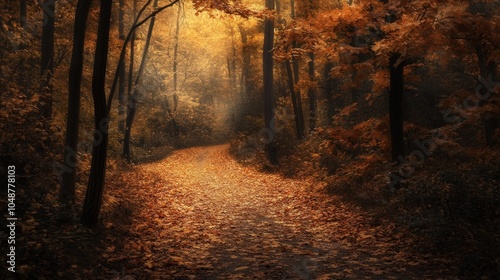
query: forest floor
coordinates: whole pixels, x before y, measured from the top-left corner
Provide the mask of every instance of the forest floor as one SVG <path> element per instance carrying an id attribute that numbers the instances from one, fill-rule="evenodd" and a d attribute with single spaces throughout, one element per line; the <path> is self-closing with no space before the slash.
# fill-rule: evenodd
<path id="1" fill-rule="evenodd" d="M 31 246 L 27 253 L 33 267 L 27 275 L 56 275 L 60 278 L 75 279 L 454 279 L 455 272 L 446 259 L 422 252 L 412 234 L 387 221 L 375 222 L 359 209 L 344 203 L 337 197 L 315 190 L 315 181 L 306 179 L 302 180 L 285 178 L 280 175 L 261 172 L 253 168 L 240 165 L 229 154 L 227 145 L 178 150 L 164 160 L 154 163 L 125 167 L 123 172 L 110 172 L 102 212 L 102 223 L 92 230 L 75 223 L 64 223 L 60 226 L 38 225 L 44 230 L 34 230 L 30 238 L 35 244 L 47 237 L 47 245 Z"/>

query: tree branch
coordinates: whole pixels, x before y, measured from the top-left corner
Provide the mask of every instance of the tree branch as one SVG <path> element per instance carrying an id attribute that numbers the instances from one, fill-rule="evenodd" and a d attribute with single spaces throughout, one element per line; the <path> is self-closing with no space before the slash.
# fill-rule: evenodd
<path id="1" fill-rule="evenodd" d="M 142 13 L 151 2 L 153 0 L 149 0 L 143 7 L 140 11 L 132 27 L 128 33 L 126 38 L 123 44 L 118 63 L 115 73 L 110 93 L 107 106 L 107 115 L 109 119 L 111 109 L 112 101 L 116 88 L 119 75 L 119 70 L 123 63 L 125 57 L 126 51 L 127 46 L 135 30 L 139 27 L 157 14 L 179 2 L 179 0 L 174 0 L 168 4 L 156 9 L 156 10 L 146 17 L 140 21 L 138 20 Z"/>

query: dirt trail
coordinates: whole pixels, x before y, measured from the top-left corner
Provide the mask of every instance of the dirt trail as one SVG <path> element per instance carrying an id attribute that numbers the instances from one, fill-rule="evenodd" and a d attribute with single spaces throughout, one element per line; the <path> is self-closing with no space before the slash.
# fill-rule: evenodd
<path id="1" fill-rule="evenodd" d="M 343 204 L 334 197 L 310 191 L 311 182 L 284 178 L 278 175 L 262 173 L 239 164 L 228 154 L 228 145 L 191 148 L 177 151 L 163 161 L 152 164 L 143 165 L 126 176 L 137 181 L 137 188 L 130 190 L 130 195 L 144 201 L 141 212 L 133 214 L 130 228 L 138 237 L 125 241 L 124 249 L 114 252 L 119 256 L 114 261 L 121 261 L 126 258 L 141 268 L 127 268 L 127 272 L 145 279 L 426 279 L 436 279 L 437 275 L 432 270 L 425 256 L 415 257 L 409 253 L 408 247 L 411 242 L 402 234 L 395 234 L 394 227 L 387 225 L 374 227 L 354 209 Z"/>

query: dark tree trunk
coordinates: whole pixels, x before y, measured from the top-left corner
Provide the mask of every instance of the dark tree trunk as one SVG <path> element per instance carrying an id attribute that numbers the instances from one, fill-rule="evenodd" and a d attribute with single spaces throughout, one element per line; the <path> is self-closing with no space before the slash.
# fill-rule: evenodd
<path id="1" fill-rule="evenodd" d="M 498 123 L 493 116 L 487 115 L 489 116 L 484 117 L 485 132 L 486 138 L 486 142 L 487 146 L 491 147 L 495 145 L 495 140 L 494 138 L 495 132 L 498 126 Z"/>
<path id="2" fill-rule="evenodd" d="M 125 128 L 125 116 L 126 110 L 125 99 L 126 77 L 125 64 L 122 60 L 119 64 L 119 76 L 118 99 L 119 103 L 118 108 L 118 127 L 119 131 L 123 133 Z M 119 39 L 123 42 L 125 39 L 124 15 L 124 0 L 119 0 Z"/>
<path id="3" fill-rule="evenodd" d="M 487 65 L 486 60 L 485 54 L 483 50 L 481 45 L 478 43 L 476 46 L 476 55 L 478 59 L 480 74 L 483 78 L 487 79 L 488 73 Z"/>
<path id="4" fill-rule="evenodd" d="M 75 16 L 72 55 L 69 73 L 69 79 L 68 88 L 69 88 L 65 146 L 63 157 L 65 167 L 65 171 L 62 175 L 63 180 L 60 192 L 60 205 L 72 205 L 75 201 L 75 184 L 77 161 L 77 154 L 79 127 L 80 104 L 82 72 L 84 56 L 83 55 L 87 20 L 92 0 L 78 0 Z"/>
<path id="5" fill-rule="evenodd" d="M 273 78 L 273 56 L 272 52 L 274 39 L 274 23 L 273 19 L 266 18 L 265 22 L 263 56 L 263 70 L 264 102 L 264 116 L 266 132 L 265 131 L 266 143 L 266 150 L 271 164 L 278 164 L 277 149 L 274 139 L 275 137 L 274 114 L 274 101 Z M 274 10 L 274 0 L 266 0 L 266 8 L 270 10 Z"/>
<path id="6" fill-rule="evenodd" d="M 118 103 L 119 101 L 118 110 L 118 128 L 119 132 L 123 133 L 125 130 L 126 107 L 125 88 L 126 90 L 126 78 L 125 63 L 122 63 L 119 67 L 119 75 L 118 96 Z"/>
<path id="7" fill-rule="evenodd" d="M 25 0 L 20 0 L 20 23 L 23 28 L 26 28 L 27 24 L 27 1 Z"/>
<path id="8" fill-rule="evenodd" d="M 45 0 L 42 5 L 43 14 L 42 35 L 41 60 L 41 74 L 42 78 L 41 85 L 42 91 L 41 102 L 42 114 L 46 119 L 50 119 L 52 114 L 52 94 L 53 88 L 52 83 L 52 79 L 54 64 L 54 40 L 55 18 L 55 0 Z"/>
<path id="9" fill-rule="evenodd" d="M 91 167 L 88 185 L 82 211 L 81 222 L 85 225 L 92 225 L 96 224 L 100 210 L 104 188 L 107 152 L 108 140 L 108 117 L 106 105 L 105 82 L 107 63 L 109 35 L 112 4 L 112 0 L 101 0 L 97 40 L 96 46 L 92 84 L 92 91 L 94 103 L 94 145 L 92 155 Z"/>
<path id="10" fill-rule="evenodd" d="M 305 127 L 305 123 L 303 114 L 302 99 L 301 94 L 299 90 L 296 91 L 297 104 L 299 123 L 301 127 L 300 130 L 304 135 Z M 297 57 L 292 57 L 293 74 L 294 78 L 294 84 L 297 85 L 299 81 L 300 78 L 299 73 L 299 58 Z M 291 0 L 290 2 L 291 8 L 291 19 L 295 19 L 296 15 L 295 6 L 295 0 Z M 292 47 L 293 49 L 298 48 L 298 45 L 295 39 L 292 43 Z"/>
<path id="11" fill-rule="evenodd" d="M 131 101 L 133 103 L 127 116 L 126 123 L 127 130 L 125 136 L 126 143 L 130 143 L 130 138 L 131 130 L 137 109 L 138 89 L 139 84 L 146 65 L 148 52 L 153 30 L 155 22 L 155 17 L 152 17 L 151 19 L 145 44 L 143 51 L 142 59 L 139 68 L 134 85 L 133 95 Z M 130 163 L 131 158 L 130 157 L 130 153 L 128 153 L 127 159 Z M 154 0 L 154 8 L 158 7 L 157 6 L 157 0 Z"/>
<path id="12" fill-rule="evenodd" d="M 300 115 L 299 110 L 296 93 L 294 88 L 295 84 L 294 83 L 294 79 L 291 64 L 289 60 L 288 59 L 285 63 L 288 79 L 288 83 L 290 90 L 292 101 L 293 108 L 294 112 L 294 116 L 296 129 L 297 138 L 298 140 L 302 140 L 304 136 L 303 126 L 301 123 Z"/>
<path id="13" fill-rule="evenodd" d="M 390 118 L 391 150 L 391 158 L 394 163 L 404 156 L 404 145 L 403 122 L 403 111 L 404 75 L 404 62 L 398 62 L 401 54 L 393 54 L 390 58 L 389 64 L 390 72 L 390 91 L 389 102 L 390 106 L 389 110 Z"/>
<path id="14" fill-rule="evenodd" d="M 128 120 L 133 107 L 135 106 L 134 101 L 132 97 L 133 93 L 133 77 L 135 54 L 135 31 L 133 31 L 130 41 L 130 55 L 129 62 L 128 79 L 127 102 L 127 114 L 125 124 L 125 129 L 123 147 L 123 157 L 129 162 L 131 161 L 130 142 L 130 133 L 131 133 Z M 133 16 L 135 20 L 137 11 L 137 0 L 134 0 L 133 5 Z"/>
<path id="15" fill-rule="evenodd" d="M 330 75 L 331 69 L 333 68 L 333 64 L 331 62 L 327 62 L 324 69 L 323 79 L 324 79 L 325 94 L 327 114 L 327 122 L 328 124 L 332 124 L 334 115 L 334 83 L 333 79 Z"/>
<path id="16" fill-rule="evenodd" d="M 487 62 L 487 55 L 480 44 L 476 44 L 476 55 L 478 59 L 480 74 L 484 81 L 493 82 L 497 82 L 498 78 L 496 72 L 496 65 L 494 61 Z M 489 114 L 484 116 L 483 115 L 483 120 L 485 132 L 486 144 L 488 147 L 494 146 L 495 142 L 494 139 L 494 135 L 497 128 L 498 127 L 494 117 Z M 483 85 L 479 88 L 481 96 L 488 96 L 488 92 L 490 89 Z"/>
<path id="17" fill-rule="evenodd" d="M 308 89 L 309 106 L 310 120 L 310 132 L 313 132 L 316 127 L 317 117 L 317 97 L 316 90 L 311 84 Z M 314 82 L 315 78 L 315 57 L 313 53 L 309 53 L 310 60 L 308 64 L 309 72 L 309 78 L 311 82 Z"/>

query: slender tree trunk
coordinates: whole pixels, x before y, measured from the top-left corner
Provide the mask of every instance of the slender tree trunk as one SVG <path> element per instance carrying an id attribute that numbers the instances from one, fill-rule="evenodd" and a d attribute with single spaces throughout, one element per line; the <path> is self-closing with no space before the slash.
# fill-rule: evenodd
<path id="1" fill-rule="evenodd" d="M 118 108 L 118 127 L 119 131 L 123 133 L 125 128 L 126 108 L 125 101 L 126 76 L 125 65 L 123 61 L 119 65 L 119 76 L 118 99 L 119 103 Z M 123 42 L 125 39 L 124 15 L 124 0 L 119 0 L 119 39 Z"/>
<path id="2" fill-rule="evenodd" d="M 306 132 L 305 131 L 305 122 L 303 114 L 302 98 L 300 90 L 296 90 L 297 105 L 299 122 L 300 124 L 302 133 Z M 292 61 L 293 71 L 294 81 L 295 85 L 297 85 L 300 79 L 299 72 L 299 58 L 297 57 L 292 57 Z M 295 1 L 296 0 L 292 0 L 290 1 L 291 9 L 291 18 L 294 19 L 296 18 Z M 292 41 L 292 48 L 294 49 L 298 48 L 298 45 L 296 41 L 294 41 L 296 40 Z"/>
<path id="3" fill-rule="evenodd" d="M 170 124 L 171 131 L 171 135 L 175 137 L 179 136 L 178 126 L 175 118 L 178 104 L 177 86 L 178 78 L 178 60 L 179 38 L 180 28 L 181 14 L 182 10 L 181 8 L 181 4 L 179 1 L 178 5 L 178 9 L 176 23 L 176 28 L 174 40 L 174 50 L 173 73 L 173 102 L 174 102 L 173 106 L 173 110 L 170 111 L 171 125 Z"/>
<path id="4" fill-rule="evenodd" d="M 476 55 L 478 59 L 478 61 L 480 73 L 481 76 L 486 79 L 488 78 L 488 71 L 486 61 L 486 57 L 482 47 L 479 43 L 476 46 Z"/>
<path id="5" fill-rule="evenodd" d="M 23 28 L 26 28 L 27 24 L 27 1 L 25 0 L 20 0 L 20 23 Z"/>
<path id="6" fill-rule="evenodd" d="M 324 75 L 323 75 L 325 91 L 325 98 L 327 102 L 326 106 L 327 108 L 327 122 L 328 124 L 332 124 L 333 119 L 334 115 L 334 99 L 333 101 L 334 83 L 332 78 L 330 75 L 331 69 L 333 68 L 333 64 L 331 62 L 327 62 L 324 69 Z"/>
<path id="7" fill-rule="evenodd" d="M 297 103 L 298 109 L 298 115 L 301 127 L 301 131 L 304 132 L 305 130 L 305 122 L 302 103 L 302 98 L 301 93 L 299 89 L 297 89 L 296 92 Z M 293 68 L 293 72 L 295 87 L 298 83 L 300 78 L 299 73 L 299 67 L 298 58 L 294 56 L 292 63 Z M 297 48 L 297 46 L 296 42 L 293 42 L 293 48 Z"/>
<path id="8" fill-rule="evenodd" d="M 309 106 L 310 120 L 310 132 L 313 132 L 316 127 L 317 117 L 317 97 L 316 90 L 311 84 L 308 89 Z M 312 51 L 309 55 L 310 59 L 309 64 L 308 62 L 309 72 L 309 78 L 311 82 L 315 82 L 315 57 Z"/>
<path id="9" fill-rule="evenodd" d="M 389 64 L 390 72 L 390 91 L 389 102 L 390 106 L 389 110 L 390 116 L 391 151 L 391 157 L 393 162 L 395 162 L 399 159 L 404 156 L 404 145 L 403 122 L 403 115 L 404 79 L 404 62 L 400 62 L 397 64 L 401 54 L 393 54 L 390 58 Z"/>
<path id="10" fill-rule="evenodd" d="M 242 85 L 242 98 L 245 103 L 248 99 L 249 95 L 253 92 L 253 85 L 250 78 L 251 72 L 250 66 L 251 60 L 251 53 L 248 44 L 248 35 L 241 24 L 238 25 L 240 34 L 242 47 L 243 62 L 242 65 L 242 82 L 244 82 L 244 85 Z"/>
<path id="11" fill-rule="evenodd" d="M 293 74 L 291 64 L 289 60 L 285 60 L 285 66 L 287 73 L 289 86 L 291 95 L 295 121 L 296 130 L 297 138 L 298 140 L 302 140 L 304 136 L 303 126 L 300 121 L 299 109 L 298 104 L 296 93 L 294 87 L 295 87 Z"/>
<path id="12" fill-rule="evenodd" d="M 174 101 L 174 105 L 173 112 L 175 113 L 177 109 L 178 101 L 177 89 L 178 73 L 178 60 L 179 38 L 180 27 L 181 13 L 181 5 L 179 2 L 178 7 L 178 11 L 176 23 L 176 27 L 174 49 L 174 53 L 173 74 L 173 87 L 174 93 L 173 97 Z"/>
<path id="13" fill-rule="evenodd" d="M 237 50 L 235 40 L 234 38 L 235 34 L 233 26 L 231 26 L 231 30 L 232 50 L 231 65 L 232 71 L 232 78 L 231 80 L 233 93 L 234 95 L 237 89 L 237 81 L 236 66 L 237 54 Z"/>
<path id="14" fill-rule="evenodd" d="M 271 164 L 278 164 L 277 148 L 274 140 L 276 131 L 274 124 L 275 119 L 274 112 L 274 101 L 273 78 L 273 57 L 272 53 L 274 38 L 274 19 L 266 18 L 265 22 L 263 56 L 263 74 L 264 82 L 263 80 L 264 92 L 264 116 L 266 132 L 266 150 Z M 270 10 L 274 10 L 274 0 L 266 0 L 266 8 Z"/>
<path id="15" fill-rule="evenodd" d="M 476 55 L 478 59 L 478 65 L 480 72 L 480 76 L 486 81 L 498 82 L 498 80 L 495 61 L 491 60 L 490 62 L 487 62 L 487 58 L 488 56 L 483 49 L 483 47 L 478 43 L 476 46 Z M 486 145 L 490 147 L 495 145 L 494 136 L 496 130 L 498 125 L 494 118 L 491 114 L 487 114 L 483 116 L 484 129 L 486 141 Z M 482 96 L 487 96 L 489 89 L 483 86 L 479 89 Z"/>
<path id="16" fill-rule="evenodd" d="M 150 23 L 146 40 L 144 48 L 142 58 L 136 78 L 134 85 L 133 95 L 131 99 L 132 105 L 126 119 L 127 132 L 126 136 L 129 143 L 130 143 L 130 135 L 137 108 L 138 91 L 138 87 L 146 65 L 148 52 L 154 26 L 155 22 L 155 17 L 152 17 Z M 157 0 L 155 0 L 153 5 L 155 9 L 157 6 Z M 127 159 L 130 163 L 130 152 Z"/>
<path id="17" fill-rule="evenodd" d="M 41 86 L 42 90 L 41 105 L 43 112 L 43 117 L 50 120 L 52 113 L 52 91 L 53 93 L 52 79 L 54 63 L 54 41 L 55 19 L 55 0 L 45 0 L 42 4 L 43 15 L 42 34 L 41 63 L 41 73 L 42 79 Z"/>
<path id="18" fill-rule="evenodd" d="M 112 0 L 101 0 L 97 40 L 96 46 L 92 84 L 92 91 L 94 103 L 94 145 L 89 180 L 83 207 L 81 219 L 82 224 L 87 225 L 96 225 L 102 202 L 102 197 L 104 188 L 108 140 L 108 117 L 106 105 L 105 83 L 107 63 L 109 35 L 112 4 Z"/>
<path id="19" fill-rule="evenodd" d="M 77 154 L 79 127 L 80 104 L 82 72 L 84 56 L 83 55 L 87 20 L 92 0 L 79 0 L 76 7 L 73 37 L 73 45 L 68 84 L 69 91 L 68 100 L 68 109 L 66 127 L 66 132 L 65 147 L 63 157 L 65 167 L 65 171 L 62 175 L 63 180 L 60 192 L 60 204 L 71 206 L 75 201 L 75 183 L 77 163 Z"/>
<path id="20" fill-rule="evenodd" d="M 130 142 L 130 133 L 131 133 L 129 125 L 127 121 L 134 105 L 134 101 L 132 97 L 133 93 L 133 74 L 134 70 L 135 50 L 135 31 L 134 31 L 130 40 L 130 55 L 129 62 L 128 79 L 127 102 L 127 114 L 125 124 L 125 129 L 123 147 L 123 157 L 129 162 L 131 161 Z M 137 11 L 137 0 L 134 0 L 133 5 L 133 16 L 135 20 Z"/>

